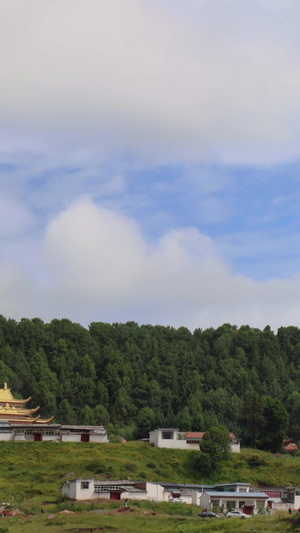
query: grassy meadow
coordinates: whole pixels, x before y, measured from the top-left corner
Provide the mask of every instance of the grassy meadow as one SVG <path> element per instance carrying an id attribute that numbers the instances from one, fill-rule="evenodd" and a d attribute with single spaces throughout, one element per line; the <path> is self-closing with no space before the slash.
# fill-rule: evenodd
<path id="1" fill-rule="evenodd" d="M 157 504 L 149 502 L 131 502 L 129 510 L 122 507 L 122 502 L 88 503 L 75 503 L 64 500 L 61 496 L 61 487 L 65 480 L 77 477 L 90 477 L 112 479 L 145 479 L 192 483 L 249 482 L 254 485 L 262 484 L 298 486 L 300 477 L 300 457 L 291 457 L 286 455 L 276 456 L 256 450 L 245 449 L 239 454 L 232 454 L 219 473 L 209 478 L 203 476 L 197 469 L 197 452 L 176 450 L 158 449 L 145 443 L 133 442 L 122 444 L 82 444 L 41 442 L 11 443 L 0 442 L 1 465 L 0 470 L 0 502 L 10 502 L 14 508 L 22 510 L 22 516 L 11 517 L 0 519 L 0 531 L 29 531 L 70 531 L 137 532 L 154 532 L 195 533 L 215 531 L 225 532 L 236 531 L 254 532 L 289 531 L 300 531 L 300 524 L 295 523 L 296 515 L 290 517 L 285 513 L 242 520 L 232 519 L 201 520 L 197 516 L 199 508 L 182 504 Z M 45 508 L 45 514 L 41 514 L 41 507 Z M 47 520 L 50 514 L 54 515 L 53 519 Z"/>

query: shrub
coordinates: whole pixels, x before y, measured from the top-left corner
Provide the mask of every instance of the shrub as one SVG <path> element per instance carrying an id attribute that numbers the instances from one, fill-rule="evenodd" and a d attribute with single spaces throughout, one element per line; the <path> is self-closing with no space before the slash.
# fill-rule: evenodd
<path id="1" fill-rule="evenodd" d="M 255 468 L 253 467 L 265 466 L 267 465 L 266 461 L 261 457 L 257 455 L 253 455 L 247 459 L 247 462 L 249 466 Z"/>

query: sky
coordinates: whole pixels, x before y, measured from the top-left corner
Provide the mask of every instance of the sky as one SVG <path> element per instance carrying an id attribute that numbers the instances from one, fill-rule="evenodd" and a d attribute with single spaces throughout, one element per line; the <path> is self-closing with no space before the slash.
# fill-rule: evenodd
<path id="1" fill-rule="evenodd" d="M 0 314 L 15 319 L 39 317 L 47 322 L 55 318 L 67 318 L 86 327 L 92 322 L 127 322 L 206 328 L 228 323 L 277 330 L 279 326 L 300 325 L 300 0 L 61 0 L 0 0 Z"/>

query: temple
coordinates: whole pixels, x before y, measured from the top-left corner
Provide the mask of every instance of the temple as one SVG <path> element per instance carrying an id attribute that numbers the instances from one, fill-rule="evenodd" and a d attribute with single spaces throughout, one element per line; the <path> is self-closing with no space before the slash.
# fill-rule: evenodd
<path id="1" fill-rule="evenodd" d="M 0 421 L 7 421 L 11 423 L 22 424 L 30 424 L 34 423 L 43 424 L 47 424 L 51 422 L 54 417 L 45 420 L 40 418 L 40 415 L 31 417 L 39 410 L 39 406 L 33 409 L 27 409 L 23 407 L 31 400 L 31 397 L 24 399 L 17 399 L 13 397 L 11 390 L 7 387 L 7 383 L 5 381 L 3 390 L 0 387 Z"/>
<path id="2" fill-rule="evenodd" d="M 0 390 L 0 441 L 45 441 L 68 442 L 96 442 L 101 443 L 108 442 L 107 433 L 103 426 L 72 425 L 66 425 L 51 423 L 54 417 L 46 419 L 41 419 L 39 415 L 35 416 L 40 406 L 30 409 L 24 407 L 32 398 L 20 399 L 14 398 L 10 388 L 4 382 L 4 388 Z"/>

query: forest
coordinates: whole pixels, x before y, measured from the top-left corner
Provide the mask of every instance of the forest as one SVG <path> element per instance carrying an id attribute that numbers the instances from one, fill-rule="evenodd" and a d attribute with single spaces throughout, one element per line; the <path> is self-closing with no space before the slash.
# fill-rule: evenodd
<path id="1" fill-rule="evenodd" d="M 60 423 L 103 424 L 113 436 L 122 430 L 127 439 L 147 437 L 150 429 L 173 426 L 184 430 L 205 431 L 216 425 L 224 425 L 241 439 L 242 445 L 277 451 L 285 437 L 292 437 L 296 441 L 300 439 L 300 329 L 294 326 L 282 327 L 275 334 L 268 325 L 262 330 L 255 328 L 225 324 L 218 328 L 196 329 L 193 333 L 184 327 L 175 328 L 156 325 L 139 325 L 134 322 L 108 324 L 94 321 L 87 329 L 67 319 L 55 319 L 46 324 L 40 318 L 16 320 L 0 316 L 0 388 L 6 381 L 16 397 L 32 397 L 31 406 L 40 405 L 40 414 L 44 417 L 55 415 L 55 421 Z"/>

